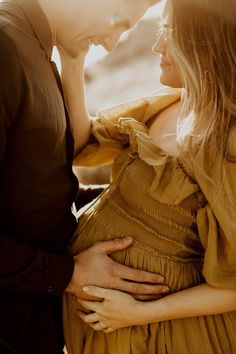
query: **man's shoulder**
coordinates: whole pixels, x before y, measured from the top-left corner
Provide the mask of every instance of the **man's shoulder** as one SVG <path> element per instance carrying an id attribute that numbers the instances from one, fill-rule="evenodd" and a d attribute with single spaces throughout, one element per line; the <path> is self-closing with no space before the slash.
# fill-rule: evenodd
<path id="1" fill-rule="evenodd" d="M 5 21 L 1 19 L 1 14 L 0 17 L 0 49 L 1 53 L 0 60 L 0 67 L 4 69 L 6 66 L 6 68 L 13 65 L 19 65 L 19 52 L 17 46 L 17 45 L 7 30 L 8 24 L 4 22 Z"/>
<path id="2" fill-rule="evenodd" d="M 17 53 L 17 46 L 14 40 L 11 35 L 9 30 L 11 26 L 10 22 L 0 14 L 0 41 L 1 55 L 3 52 L 3 50 L 7 51 L 11 51 Z"/>
<path id="3" fill-rule="evenodd" d="M 18 100 L 23 77 L 23 68 L 21 59 L 17 45 L 8 30 L 8 25 L 3 25 L 3 23 L 0 19 L 0 53 L 1 51 L 0 60 L 0 75 L 1 79 L 0 90 L 1 99 L 9 106 L 8 111 L 10 106 L 14 107 L 14 102 Z"/>

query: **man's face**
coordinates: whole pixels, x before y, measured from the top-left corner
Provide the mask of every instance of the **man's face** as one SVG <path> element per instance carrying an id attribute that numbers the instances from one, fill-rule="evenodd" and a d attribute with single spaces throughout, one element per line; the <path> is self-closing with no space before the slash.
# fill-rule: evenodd
<path id="1" fill-rule="evenodd" d="M 73 6 L 67 10 L 68 18 L 70 17 L 70 23 L 64 23 L 64 33 L 62 33 L 62 27 L 60 33 L 60 45 L 73 56 L 77 56 L 80 50 L 87 50 L 90 44 L 101 45 L 109 52 L 114 49 L 122 33 L 132 28 L 145 13 L 149 6 L 147 0 L 91 0 L 82 2 L 78 2 L 78 0 L 72 0 Z M 83 8 L 81 5 L 83 2 Z"/>

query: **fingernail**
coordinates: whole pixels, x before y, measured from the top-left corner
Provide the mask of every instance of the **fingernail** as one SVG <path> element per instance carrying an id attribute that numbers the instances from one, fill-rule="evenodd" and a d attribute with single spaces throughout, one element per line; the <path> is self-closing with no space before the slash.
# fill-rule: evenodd
<path id="1" fill-rule="evenodd" d="M 165 281 L 164 277 L 160 277 L 159 280 L 160 283 L 163 283 Z"/>
<path id="2" fill-rule="evenodd" d="M 169 289 L 170 288 L 166 287 L 162 289 L 162 293 L 164 293 L 164 294 L 169 292 Z"/>
<path id="3" fill-rule="evenodd" d="M 86 286 L 82 287 L 82 290 L 85 292 L 89 292 L 90 291 L 90 287 L 89 286 Z"/>
<path id="4" fill-rule="evenodd" d="M 133 238 L 129 236 L 124 238 L 125 241 L 129 241 L 133 240 Z"/>

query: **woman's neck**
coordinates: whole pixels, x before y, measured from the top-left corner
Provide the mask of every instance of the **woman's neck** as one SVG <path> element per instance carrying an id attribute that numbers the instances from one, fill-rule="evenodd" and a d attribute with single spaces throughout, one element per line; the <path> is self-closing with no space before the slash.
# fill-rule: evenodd
<path id="1" fill-rule="evenodd" d="M 156 115 L 154 121 L 153 119 L 149 127 L 149 134 L 153 140 L 157 143 L 158 146 L 168 153 L 172 155 L 178 155 L 178 148 L 176 139 L 177 129 L 177 125 L 182 106 L 182 102 L 180 100 L 170 105 L 164 109 Z"/>

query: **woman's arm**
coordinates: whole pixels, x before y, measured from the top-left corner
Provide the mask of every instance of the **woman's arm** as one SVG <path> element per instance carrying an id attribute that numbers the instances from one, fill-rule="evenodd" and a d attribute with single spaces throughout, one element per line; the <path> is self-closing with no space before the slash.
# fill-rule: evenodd
<path id="1" fill-rule="evenodd" d="M 93 328 L 96 330 L 104 329 L 109 332 L 120 328 L 138 325 L 144 325 L 149 323 L 177 319 L 199 316 L 211 315 L 234 311 L 236 310 L 236 291 L 223 289 L 215 288 L 205 283 L 167 296 L 156 301 L 142 302 L 136 300 L 129 295 L 118 291 L 104 289 L 92 286 L 85 287 L 86 294 L 93 295 L 105 299 L 101 302 L 96 302 L 84 301 L 79 299 L 77 300 L 81 306 L 93 312 L 89 314 L 79 313 L 81 318 Z"/>
<path id="2" fill-rule="evenodd" d="M 87 51 L 81 51 L 77 58 L 73 58 L 71 57 L 61 50 L 60 51 L 60 55 L 62 68 L 61 73 L 61 77 L 64 94 L 66 103 L 70 118 L 71 125 L 75 143 L 75 157 L 78 152 L 86 143 L 90 135 L 91 128 L 91 124 L 89 116 L 87 110 L 85 97 L 84 74 L 84 63 Z"/>

